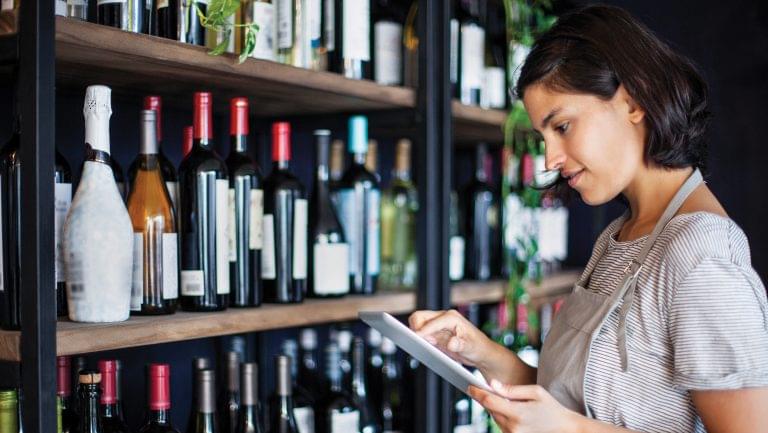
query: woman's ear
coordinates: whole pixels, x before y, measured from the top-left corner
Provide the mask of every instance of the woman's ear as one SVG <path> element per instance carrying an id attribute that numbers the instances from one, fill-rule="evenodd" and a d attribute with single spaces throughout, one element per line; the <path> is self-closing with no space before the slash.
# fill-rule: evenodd
<path id="1" fill-rule="evenodd" d="M 632 123 L 636 125 L 642 123 L 645 117 L 645 111 L 626 90 L 624 86 L 620 84 L 613 99 L 618 103 L 621 110 L 627 114 L 627 119 Z"/>

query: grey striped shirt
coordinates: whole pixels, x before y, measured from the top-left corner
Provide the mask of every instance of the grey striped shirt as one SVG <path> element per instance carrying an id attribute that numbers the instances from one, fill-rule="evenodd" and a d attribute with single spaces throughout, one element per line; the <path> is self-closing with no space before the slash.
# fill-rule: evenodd
<path id="1" fill-rule="evenodd" d="M 617 343 L 618 309 L 613 312 L 594 342 L 585 377 L 586 402 L 595 418 L 642 432 L 704 432 L 705 428 L 692 402 L 689 390 L 734 389 L 748 387 L 768 386 L 768 302 L 763 284 L 751 265 L 748 241 L 742 230 L 731 220 L 711 213 L 698 212 L 676 216 L 670 222 L 651 250 L 639 277 L 635 298 L 627 319 L 628 372 L 622 372 Z M 595 251 L 607 242 L 605 253 L 598 261 L 593 253 L 585 272 L 595 268 L 586 289 L 606 295 L 616 290 L 626 266 L 639 252 L 646 237 L 627 242 L 616 242 L 615 236 L 624 221 L 623 217 L 612 222 L 597 240 Z"/>

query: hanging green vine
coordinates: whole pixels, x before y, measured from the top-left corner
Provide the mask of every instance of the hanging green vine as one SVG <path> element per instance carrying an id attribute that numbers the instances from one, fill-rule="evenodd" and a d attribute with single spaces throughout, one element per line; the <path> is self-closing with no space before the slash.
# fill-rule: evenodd
<path id="1" fill-rule="evenodd" d="M 223 35 L 221 42 L 208 53 L 211 55 L 220 55 L 225 53 L 236 28 L 243 28 L 244 34 L 243 45 L 239 56 L 238 63 L 243 63 L 247 58 L 251 56 L 255 48 L 257 35 L 260 27 L 255 23 L 233 24 L 229 19 L 238 11 L 242 3 L 238 0 L 211 0 L 207 7 L 207 14 L 203 12 L 195 1 L 196 11 L 201 21 L 201 25 L 210 31 L 214 31 Z"/>

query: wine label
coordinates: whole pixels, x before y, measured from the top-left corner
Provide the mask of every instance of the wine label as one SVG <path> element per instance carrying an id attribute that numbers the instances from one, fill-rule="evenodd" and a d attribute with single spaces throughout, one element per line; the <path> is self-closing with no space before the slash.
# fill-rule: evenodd
<path id="1" fill-rule="evenodd" d="M 133 274 L 131 290 L 130 309 L 132 311 L 141 311 L 141 306 L 143 302 L 143 295 L 144 289 L 143 284 L 144 278 L 144 271 L 143 267 L 144 261 L 143 252 L 144 248 L 143 233 L 134 233 L 133 252 Z"/>
<path id="2" fill-rule="evenodd" d="M 179 186 L 178 182 L 171 181 L 165 182 L 167 190 L 169 194 L 175 214 L 178 214 L 179 210 L 178 204 Z"/>
<path id="3" fill-rule="evenodd" d="M 260 250 L 263 245 L 263 235 L 262 231 L 263 227 L 263 190 L 259 189 L 250 189 L 250 210 L 249 233 L 249 248 L 255 250 Z"/>
<path id="4" fill-rule="evenodd" d="M 343 36 L 342 54 L 344 59 L 350 59 L 366 61 L 370 61 L 370 5 L 368 0 L 343 0 Z"/>
<path id="5" fill-rule="evenodd" d="M 307 243 L 308 221 L 308 202 L 304 199 L 296 199 L 294 202 L 294 216 L 293 239 L 293 268 L 292 273 L 293 279 L 306 279 L 307 275 Z"/>
<path id="6" fill-rule="evenodd" d="M 450 24 L 450 41 L 449 64 L 449 72 L 450 82 L 454 84 L 458 83 L 459 67 L 459 30 L 460 28 L 458 19 L 451 19 Z"/>
<path id="7" fill-rule="evenodd" d="M 0 3 L 0 10 L 5 11 L 9 11 L 14 9 L 13 0 L 2 0 Z"/>
<path id="8" fill-rule="evenodd" d="M 256 37 L 255 47 L 252 56 L 255 58 L 274 61 L 276 57 L 275 54 L 275 40 L 276 36 L 275 31 L 275 12 L 273 4 L 258 1 L 251 3 L 252 11 L 251 22 L 259 27 Z"/>
<path id="9" fill-rule="evenodd" d="M 484 72 L 485 32 L 483 28 L 475 24 L 463 24 L 461 28 L 461 77 L 463 89 L 481 89 Z"/>
<path id="10" fill-rule="evenodd" d="M 274 217 L 270 214 L 264 214 L 263 219 L 263 245 L 261 265 L 262 277 L 264 279 L 274 280 L 276 277 L 275 251 L 274 238 Z"/>
<path id="11" fill-rule="evenodd" d="M 343 189 L 338 194 L 338 201 L 339 215 L 350 251 L 349 256 L 349 272 L 353 275 L 360 273 L 364 268 L 371 275 L 378 275 L 380 271 L 380 243 L 381 229 L 380 206 L 380 190 L 365 190 L 363 197 L 358 197 L 356 192 L 352 189 Z"/>
<path id="12" fill-rule="evenodd" d="M 66 0 L 67 5 L 72 6 L 86 6 L 86 0 Z"/>
<path id="13" fill-rule="evenodd" d="M 324 15 L 324 26 L 323 30 L 324 34 L 324 41 L 325 47 L 328 53 L 333 53 L 336 49 L 335 45 L 336 41 L 335 40 L 336 22 L 335 20 L 336 14 L 334 1 L 325 1 L 323 13 Z"/>
<path id="14" fill-rule="evenodd" d="M 312 267 L 313 277 L 314 292 L 319 295 L 334 295 L 345 294 L 349 292 L 349 246 L 345 243 L 324 243 L 326 244 L 316 243 L 313 247 L 313 254 L 314 262 Z"/>
<path id="15" fill-rule="evenodd" d="M 229 268 L 228 227 L 229 218 L 228 211 L 228 197 L 229 183 L 227 179 L 216 179 L 216 195 L 215 199 L 216 207 L 216 221 L 214 222 L 216 233 L 216 244 L 215 248 L 216 252 L 216 290 L 217 294 L 226 294 L 230 293 Z"/>
<path id="16" fill-rule="evenodd" d="M 290 49 L 293 45 L 293 0 L 277 0 L 277 45 L 278 49 Z"/>
<path id="17" fill-rule="evenodd" d="M 236 200 L 235 195 L 236 193 L 234 188 L 229 188 L 227 202 L 228 200 L 228 259 L 230 263 L 236 262 L 237 258 L 236 231 L 236 219 L 237 221 L 236 213 L 237 211 L 235 202 Z"/>
<path id="18" fill-rule="evenodd" d="M 322 35 L 322 15 L 321 0 L 306 0 L 305 7 L 307 15 L 307 24 L 308 30 L 307 34 L 311 42 L 312 48 L 319 48 Z"/>
<path id="19" fill-rule="evenodd" d="M 122 3 L 127 3 L 128 0 L 97 0 L 97 5 L 99 6 L 107 4 Z"/>
<path id="20" fill-rule="evenodd" d="M 476 427 L 473 425 L 462 425 L 460 426 L 455 426 L 453 430 L 453 433 L 476 433 Z"/>
<path id="21" fill-rule="evenodd" d="M 293 410 L 295 421 L 296 419 L 297 428 L 299 433 L 314 433 L 314 410 L 310 407 L 298 407 Z"/>
<path id="22" fill-rule="evenodd" d="M 366 265 L 368 274 L 373 275 L 378 275 L 380 271 L 381 215 L 381 208 L 380 206 L 381 198 L 379 190 L 370 190 L 367 195 L 366 212 L 366 217 L 365 226 L 367 231 L 366 242 L 367 240 Z"/>
<path id="23" fill-rule="evenodd" d="M 337 410 L 332 410 L 330 416 L 330 433 L 345 433 L 358 431 L 359 427 L 359 411 L 341 412 Z"/>
<path id="24" fill-rule="evenodd" d="M 337 194 L 337 213 L 344 231 L 345 238 L 349 246 L 349 264 L 348 268 L 350 275 L 354 275 L 360 272 L 362 266 L 358 262 L 360 240 L 362 237 L 360 226 L 358 222 L 358 212 L 355 203 L 355 191 L 351 189 L 342 189 Z"/>
<path id="25" fill-rule="evenodd" d="M 55 279 L 56 283 L 65 282 L 64 269 L 63 234 L 63 226 L 70 208 L 72 199 L 72 183 L 55 183 L 55 227 L 54 231 L 55 239 Z"/>
<path id="26" fill-rule="evenodd" d="M 460 236 L 453 236 L 450 238 L 449 253 L 449 275 L 451 280 L 455 281 L 462 280 L 464 273 L 465 240 Z"/>
<path id="27" fill-rule="evenodd" d="M 181 270 L 181 292 L 182 296 L 204 296 L 204 274 L 202 270 Z"/>
<path id="28" fill-rule="evenodd" d="M 384 85 L 397 85 L 401 83 L 402 59 L 402 26 L 398 23 L 390 21 L 381 21 L 374 24 L 375 42 L 375 79 L 377 83 Z"/>
<path id="29" fill-rule="evenodd" d="M 55 14 L 61 16 L 66 16 L 67 14 L 67 1 L 65 0 L 56 0 L 55 3 Z"/>
<path id="30" fill-rule="evenodd" d="M 178 299 L 178 235 L 175 233 L 163 233 L 162 240 L 162 253 L 163 297 L 164 300 Z"/>
<path id="31" fill-rule="evenodd" d="M 169 7 L 169 0 L 158 0 L 157 3 L 156 9 L 163 9 Z"/>
<path id="32" fill-rule="evenodd" d="M 79 256 L 75 254 L 71 254 L 67 261 L 66 273 L 68 296 L 71 301 L 78 301 L 83 299 L 85 295 L 84 292 L 84 284 L 83 263 Z"/>
<path id="33" fill-rule="evenodd" d="M 481 105 L 485 108 L 504 108 L 506 104 L 505 95 L 506 91 L 505 76 L 505 72 L 503 68 L 499 67 L 487 67 L 484 74 L 485 78 L 483 81 L 482 98 Z"/>

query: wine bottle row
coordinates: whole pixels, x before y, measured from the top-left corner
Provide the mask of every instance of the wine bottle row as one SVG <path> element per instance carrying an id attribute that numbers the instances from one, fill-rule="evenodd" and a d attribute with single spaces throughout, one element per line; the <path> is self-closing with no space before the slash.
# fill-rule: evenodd
<path id="1" fill-rule="evenodd" d="M 308 69 L 333 71 L 351 79 L 371 79 L 383 85 L 416 87 L 418 80 L 418 63 L 417 2 L 388 0 L 249 0 L 240 2 L 229 17 L 222 19 L 218 26 L 204 25 L 200 18 L 208 13 L 209 1 L 165 0 L 56 0 L 56 14 L 82 20 L 89 20 L 128 31 L 158 36 L 237 54 L 248 49 L 251 57 L 279 62 Z M 453 15 L 450 25 L 450 78 L 455 90 L 455 95 L 462 103 L 490 108 L 503 108 L 508 105 L 506 88 L 514 84 L 506 74 L 507 48 L 503 12 L 488 6 L 486 0 L 458 0 L 453 3 Z M 525 44 L 515 44 L 512 71 L 516 71 L 528 52 Z M 251 24 L 259 28 L 252 38 L 245 29 Z M 89 14 L 89 2 L 96 1 L 95 13 Z"/>
<path id="2" fill-rule="evenodd" d="M 272 170 L 266 178 L 248 152 L 249 118 L 247 98 L 233 98 L 230 102 L 230 152 L 225 160 L 214 150 L 211 93 L 195 93 L 193 127 L 185 132 L 185 156 L 177 170 L 162 151 L 162 106 L 159 96 L 146 96 L 141 114 L 139 154 L 128 169 L 127 180 L 110 152 L 109 120 L 112 112 L 109 87 L 92 85 L 87 91 L 84 108 L 86 153 L 80 181 L 73 198 L 72 173 L 62 154 L 56 153 L 55 213 L 57 312 L 79 322 L 113 322 L 127 319 L 129 315 L 172 314 L 178 307 L 190 311 L 216 311 L 231 307 L 256 307 L 263 303 L 299 303 L 306 297 L 337 297 L 349 294 L 373 294 L 378 289 L 412 289 L 416 283 L 415 227 L 418 198 L 410 174 L 410 140 L 399 140 L 392 184 L 382 192 L 375 164 L 375 141 L 369 141 L 367 117 L 350 117 L 348 147 L 353 163 L 343 171 L 344 143 L 331 140 L 331 130 L 314 130 L 316 169 L 314 186 L 310 195 L 291 169 L 291 125 L 285 121 L 272 124 Z M 2 277 L 0 281 L 0 326 L 9 329 L 19 329 L 20 205 L 22 190 L 18 155 L 19 127 L 0 153 L 2 220 Z"/>
<path id="3" fill-rule="evenodd" d="M 411 358 L 399 356 L 395 345 L 375 331 L 369 331 L 367 342 L 347 329 L 336 330 L 320 355 L 317 334 L 314 329 L 303 329 L 299 343 L 291 339 L 283 341 L 281 352 L 267 370 L 274 378 L 274 388 L 264 405 L 260 397 L 259 368 L 255 362 L 246 362 L 238 351 L 227 351 L 223 367 L 217 370 L 210 358 L 200 357 L 192 360 L 192 394 L 188 397 L 191 403 L 185 429 L 190 433 L 245 433 L 268 432 L 311 433 L 360 433 L 413 432 L 411 400 L 405 398 L 412 389 L 418 363 Z M 131 433 L 130 425 L 142 425 L 136 432 L 169 433 L 180 431 L 172 422 L 171 365 L 162 363 L 148 363 L 145 368 L 145 407 L 143 420 L 127 419 L 125 406 L 141 400 L 123 396 L 123 365 L 118 359 L 99 359 L 95 368 L 89 368 L 84 357 L 57 357 L 57 414 L 60 433 Z M 17 389 L 0 390 L 0 430 L 4 433 L 20 433 L 20 400 Z"/>

